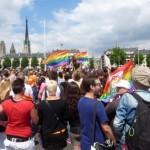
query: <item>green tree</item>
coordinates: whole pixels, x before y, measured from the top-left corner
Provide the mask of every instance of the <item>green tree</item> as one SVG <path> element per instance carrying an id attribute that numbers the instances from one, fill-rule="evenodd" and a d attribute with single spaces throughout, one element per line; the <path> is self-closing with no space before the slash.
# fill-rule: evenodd
<path id="1" fill-rule="evenodd" d="M 11 67 L 11 61 L 9 57 L 5 57 L 4 59 L 3 66 L 5 68 Z"/>
<path id="2" fill-rule="evenodd" d="M 146 60 L 147 62 L 147 66 L 150 67 L 150 54 L 147 54 Z"/>
<path id="3" fill-rule="evenodd" d="M 94 57 L 93 57 L 89 59 L 89 65 L 90 69 L 93 69 L 94 67 Z"/>
<path id="4" fill-rule="evenodd" d="M 38 67 L 38 61 L 37 57 L 32 57 L 31 64 L 31 66 L 35 68 L 37 65 Z"/>
<path id="5" fill-rule="evenodd" d="M 44 57 L 41 61 L 40 66 L 43 70 L 44 69 L 44 65 L 45 67 L 44 62 Z"/>
<path id="6" fill-rule="evenodd" d="M 1 59 L 0 61 L 0 68 L 2 68 L 1 62 L 3 61 Z"/>
<path id="7" fill-rule="evenodd" d="M 139 63 L 138 60 L 138 54 L 135 54 L 134 61 L 135 64 L 139 64 L 137 63 L 141 64 L 142 64 L 142 63 L 144 59 L 144 57 L 142 53 L 139 53 Z"/>
<path id="8" fill-rule="evenodd" d="M 14 58 L 14 59 L 12 63 L 12 67 L 15 68 L 19 67 L 20 63 L 20 62 L 19 58 Z"/>
<path id="9" fill-rule="evenodd" d="M 121 65 L 125 63 L 126 55 L 123 49 L 122 49 L 118 47 L 112 49 L 112 54 L 111 52 L 110 58 L 111 64 L 114 64 Z"/>
<path id="10" fill-rule="evenodd" d="M 27 57 L 23 57 L 21 63 L 21 67 L 24 68 L 28 66 L 29 65 L 29 61 Z"/>

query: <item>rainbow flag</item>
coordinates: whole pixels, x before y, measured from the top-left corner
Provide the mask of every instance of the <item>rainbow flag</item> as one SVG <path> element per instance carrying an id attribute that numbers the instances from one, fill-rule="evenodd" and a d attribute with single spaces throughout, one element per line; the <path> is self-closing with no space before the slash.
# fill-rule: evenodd
<path id="1" fill-rule="evenodd" d="M 60 50 L 58 51 L 52 52 L 48 57 L 45 62 L 46 65 L 50 67 L 56 67 L 63 66 L 67 64 L 68 64 L 69 60 L 69 54 L 67 50 Z"/>
<path id="2" fill-rule="evenodd" d="M 113 86 L 121 80 L 121 79 L 128 80 L 130 83 L 131 81 L 131 73 L 134 66 L 134 65 L 133 61 L 130 61 L 128 62 L 122 66 L 117 68 L 115 71 L 110 74 L 106 82 L 103 92 L 102 97 L 101 95 L 100 99 L 105 102 L 109 102 L 111 98 L 112 99 L 115 96 L 116 92 L 115 86 Z"/>
<path id="3" fill-rule="evenodd" d="M 77 53 L 76 53 L 73 55 L 75 59 L 76 59 L 78 63 L 81 63 L 85 61 L 88 61 L 88 56 L 87 52 L 79 52 Z"/>

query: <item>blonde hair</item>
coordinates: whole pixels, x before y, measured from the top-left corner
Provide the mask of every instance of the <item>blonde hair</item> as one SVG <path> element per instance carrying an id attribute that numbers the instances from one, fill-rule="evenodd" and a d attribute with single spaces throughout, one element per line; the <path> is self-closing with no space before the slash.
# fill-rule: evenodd
<path id="1" fill-rule="evenodd" d="M 49 80 L 49 82 L 47 84 L 47 91 L 49 96 L 55 96 L 56 94 L 57 86 L 57 82 L 53 80 Z"/>
<path id="2" fill-rule="evenodd" d="M 1 81 L 0 84 L 0 100 L 4 100 L 8 95 L 9 97 L 9 94 L 11 90 L 11 83 L 9 79 L 5 79 Z"/>

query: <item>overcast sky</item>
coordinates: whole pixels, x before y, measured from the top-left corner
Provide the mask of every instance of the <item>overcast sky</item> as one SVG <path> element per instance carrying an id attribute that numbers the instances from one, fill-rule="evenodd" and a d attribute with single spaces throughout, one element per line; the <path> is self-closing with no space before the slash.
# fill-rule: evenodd
<path id="1" fill-rule="evenodd" d="M 53 49 L 60 48 L 61 43 L 63 44 L 62 48 L 70 49 L 71 48 L 75 48 L 83 50 L 87 50 L 90 54 L 99 55 L 105 50 L 116 46 L 116 44 L 122 47 L 137 47 L 141 49 L 144 48 L 150 49 L 150 0 L 0 0 L 0 41 L 4 40 L 6 44 L 7 51 L 9 51 L 12 42 L 14 43 L 16 50 L 21 52 L 23 48 L 23 44 L 25 28 L 25 19 L 27 15 L 29 23 L 29 36 L 31 43 L 31 52 L 40 52 L 44 51 L 44 27 L 43 23 L 45 19 L 46 24 L 45 28 L 46 34 L 46 50 L 50 51 Z"/>

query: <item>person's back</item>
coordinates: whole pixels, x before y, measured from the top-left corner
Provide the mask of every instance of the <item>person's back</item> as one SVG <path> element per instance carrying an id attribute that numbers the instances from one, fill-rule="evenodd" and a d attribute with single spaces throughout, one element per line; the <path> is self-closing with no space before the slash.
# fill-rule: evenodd
<path id="1" fill-rule="evenodd" d="M 68 105 L 69 111 L 69 120 L 70 130 L 70 134 L 72 150 L 76 150 L 76 149 L 80 150 L 80 126 L 79 115 L 77 107 L 78 102 L 81 96 L 80 91 L 80 90 L 79 86 L 74 82 L 70 82 L 66 88 L 65 97 L 66 98 L 64 98 Z"/>
<path id="2" fill-rule="evenodd" d="M 57 85 L 56 81 L 50 80 L 49 84 L 47 86 L 47 98 L 39 103 L 38 107 L 39 117 L 40 121 L 39 122 L 41 126 L 41 134 L 43 147 L 48 150 L 53 149 L 57 150 L 58 149 L 60 150 L 66 146 L 67 130 L 66 128 L 67 124 L 68 116 L 67 105 L 66 101 L 59 99 L 60 98 L 56 96 Z"/>
<path id="3" fill-rule="evenodd" d="M 123 132 L 127 132 L 130 127 L 133 123 L 136 111 L 136 110 L 138 103 L 137 99 L 131 94 L 129 93 L 127 93 L 123 95 L 120 101 L 119 105 L 117 109 L 115 118 L 113 124 L 115 131 L 118 135 L 126 134 Z M 148 90 L 148 89 L 150 86 L 150 81 L 149 83 L 150 77 L 150 69 L 146 68 L 148 67 L 137 66 L 133 69 L 132 74 L 132 78 L 136 91 L 135 89 L 135 93 L 144 99 L 144 101 L 150 102 L 150 93 Z M 134 146 L 140 145 L 140 144 L 141 139 L 139 142 L 134 144 Z M 142 136 L 143 132 L 139 132 L 139 136 Z M 144 145 L 143 145 L 141 150 L 145 150 Z M 132 147 L 133 150 L 136 148 Z M 150 147 L 150 144 L 149 145 Z"/>
<path id="4" fill-rule="evenodd" d="M 29 97 L 24 95 L 24 81 L 21 79 L 17 79 L 13 82 L 12 87 L 13 91 L 15 95 L 14 98 L 9 98 L 4 101 L 0 106 L 0 112 L 5 112 L 8 118 L 8 120 L 5 133 L 6 133 L 6 137 L 7 136 L 4 142 L 6 150 L 11 148 L 12 149 L 30 149 L 34 149 L 34 142 L 32 138 L 32 132 L 31 121 L 36 124 L 38 122 L 38 118 L 32 99 Z M 21 141 L 21 145 L 20 143 Z"/>
<path id="5" fill-rule="evenodd" d="M 7 125 L 6 130 L 7 131 L 5 131 L 7 135 L 13 135 L 17 136 L 28 137 L 32 136 L 31 123 L 30 112 L 34 106 L 32 100 L 24 100 L 17 102 L 16 102 L 12 99 L 7 99 L 9 100 L 5 100 L 2 105 L 4 110 L 5 110 L 6 115 L 7 115 L 9 120 L 10 120 Z"/>

